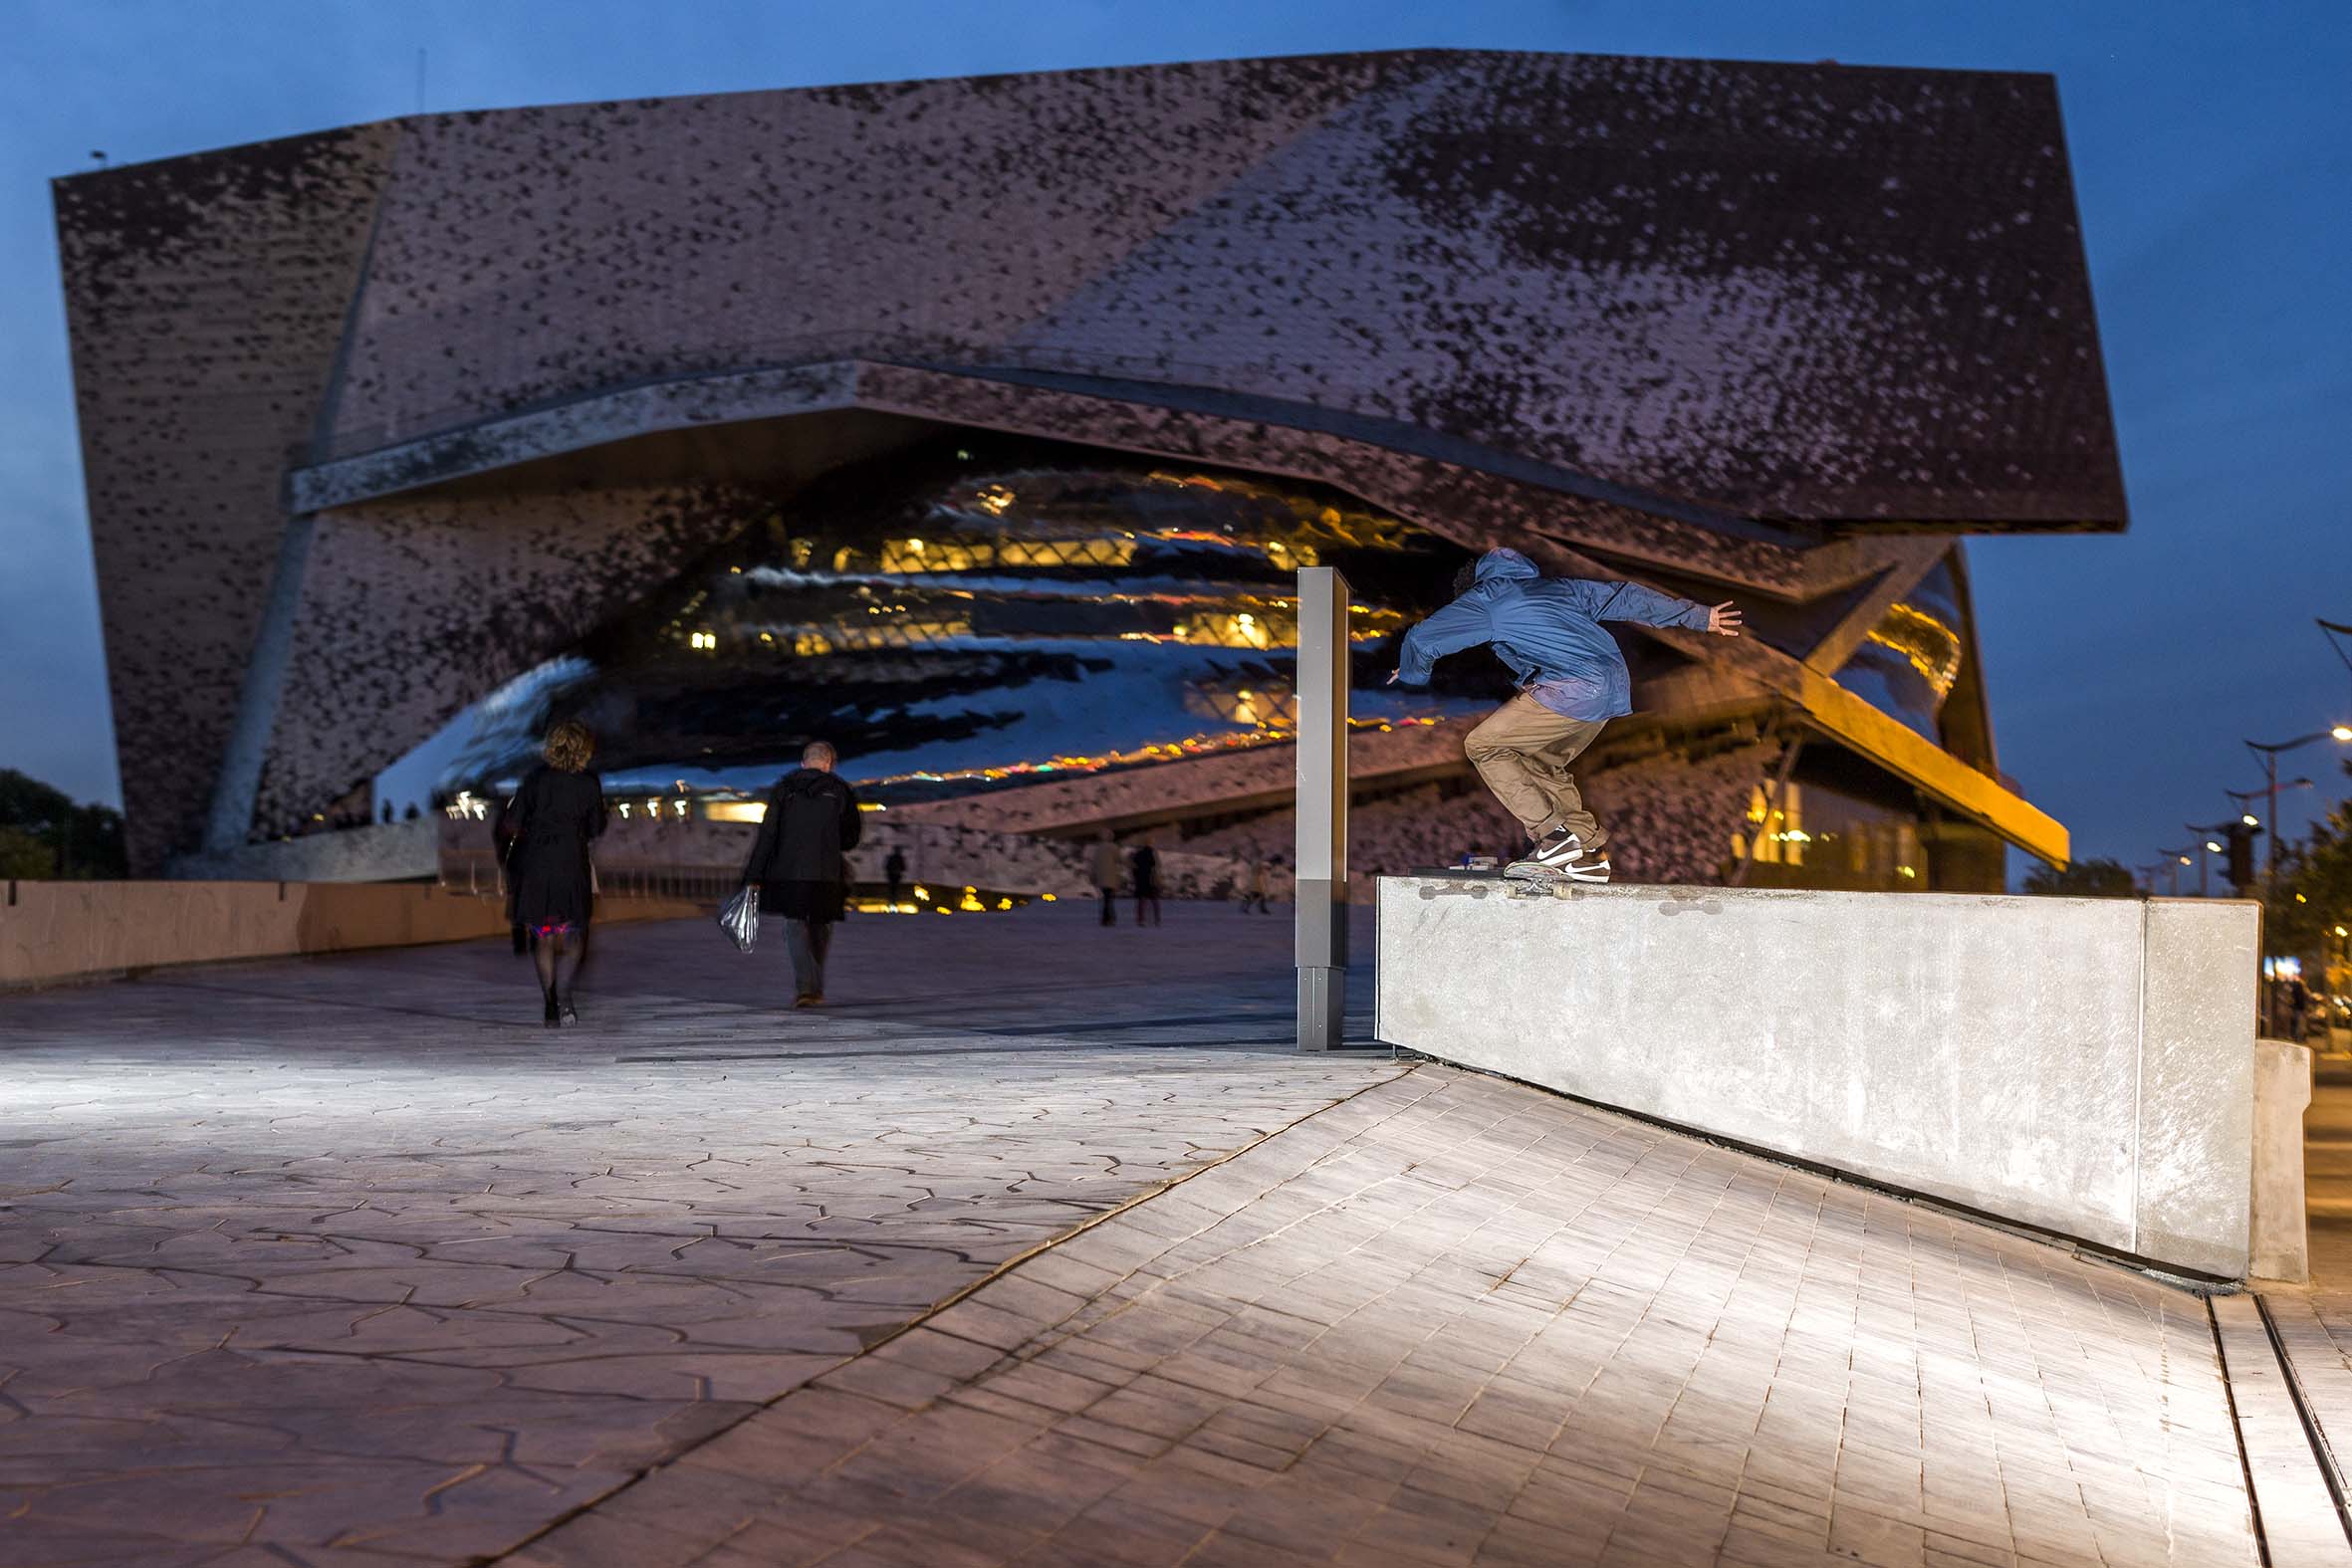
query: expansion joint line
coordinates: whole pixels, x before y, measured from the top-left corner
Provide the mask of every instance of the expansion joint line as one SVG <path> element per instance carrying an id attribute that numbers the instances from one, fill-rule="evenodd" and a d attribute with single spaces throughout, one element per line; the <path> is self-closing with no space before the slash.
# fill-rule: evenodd
<path id="1" fill-rule="evenodd" d="M 2258 1293 L 2251 1293 L 2274 1359 L 2280 1368 L 2284 1384 L 2333 1504 L 2339 1526 L 2344 1530 L 2348 1545 L 2352 1545 L 2352 1508 L 2348 1508 L 2344 1475 L 2287 1349 L 2267 1300 Z"/>
<path id="2" fill-rule="evenodd" d="M 2241 1417 L 2231 1377 L 2228 1351 L 2212 1296 L 2204 1297 L 2213 1351 L 2219 1368 L 2235 1451 L 2239 1460 L 2250 1525 L 2258 1560 L 2263 1568 L 2272 1568 L 2273 1561 L 2265 1533 Z"/>

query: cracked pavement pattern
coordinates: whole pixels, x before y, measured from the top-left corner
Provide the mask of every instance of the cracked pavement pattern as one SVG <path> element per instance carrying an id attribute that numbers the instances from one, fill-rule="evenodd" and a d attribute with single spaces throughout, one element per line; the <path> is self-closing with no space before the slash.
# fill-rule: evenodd
<path id="1" fill-rule="evenodd" d="M 579 1031 L 543 1031 L 526 966 L 497 943 L 176 973 L 129 984 L 0 999 L 0 1564 L 397 1564 L 462 1562 L 502 1551 L 872 1345 L 1002 1266 L 1101 1215 L 1401 1070 L 1387 1059 L 1290 1054 L 1290 923 L 1171 905 L 1163 930 L 1100 929 L 1088 905 L 1037 907 L 1005 917 L 853 921 L 836 946 L 831 1010 L 790 1012 L 778 932 L 747 959 L 701 922 L 600 931 Z"/>
<path id="2" fill-rule="evenodd" d="M 2258 1555 L 2231 1410 L 2200 1296 L 1944 1213 L 1696 1141 L 1519 1085 L 1429 1064 L 1357 1095 L 1059 1244 L 523 1548 L 502 1568 L 976 1568 L 1014 1562 L 1033 1568 L 1443 1568 L 1472 1563 L 1531 1568 L 2150 1568 L 2303 1560 Z"/>

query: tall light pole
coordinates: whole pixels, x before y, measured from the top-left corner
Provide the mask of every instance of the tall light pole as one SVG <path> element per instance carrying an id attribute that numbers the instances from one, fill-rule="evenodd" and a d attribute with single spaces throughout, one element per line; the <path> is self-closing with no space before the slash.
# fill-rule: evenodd
<path id="1" fill-rule="evenodd" d="M 2191 852 L 2186 849 L 2160 848 L 2159 853 L 2167 858 L 2171 882 L 2171 896 L 2179 897 L 2179 869 L 2191 864 Z"/>
<path id="2" fill-rule="evenodd" d="M 2184 824 L 2186 830 L 2194 835 L 2189 853 L 2197 854 L 2199 876 L 2199 894 L 2201 898 L 2210 897 L 2210 865 L 2212 855 L 2224 852 L 2225 845 L 2210 835 L 2226 830 L 2226 824 Z"/>
<path id="3" fill-rule="evenodd" d="M 2262 760 L 2265 770 L 2270 837 L 2265 868 L 2265 883 L 2274 882 L 2280 834 L 2277 829 L 2277 793 L 2280 786 L 2277 777 L 2277 754 L 2325 740 L 2333 740 L 2339 744 L 2352 743 L 2352 724 L 2338 724 L 2325 731 L 2317 732 L 2282 743 L 2259 743 L 2248 740 L 2243 743 Z"/>

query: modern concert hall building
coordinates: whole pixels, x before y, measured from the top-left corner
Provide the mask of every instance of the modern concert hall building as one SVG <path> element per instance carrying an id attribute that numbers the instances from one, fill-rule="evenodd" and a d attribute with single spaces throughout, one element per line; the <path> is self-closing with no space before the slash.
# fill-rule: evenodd
<path id="1" fill-rule="evenodd" d="M 1337 564 L 1353 585 L 1358 773 L 1368 820 L 1422 824 L 1367 868 L 1491 826 L 1457 738 L 1509 685 L 1488 653 L 1448 659 L 1428 692 L 1382 688 L 1400 629 L 1441 602 L 1460 560 L 1507 543 L 1555 572 L 1626 577 L 1749 611 L 1746 639 L 1621 627 L 1640 707 L 1590 760 L 1595 799 L 1632 816 L 1619 871 L 1636 878 L 1878 888 L 1997 889 L 2009 846 L 2062 861 L 2067 835 L 1999 771 L 1962 545 L 1965 535 L 2123 529 L 2125 506 L 2054 84 L 2038 75 L 1435 51 L 1151 67 L 416 116 L 70 177 L 55 186 L 90 506 L 133 863 L 140 875 L 298 832 L 337 809 L 511 780 L 551 717 L 588 717 L 609 779 L 724 790 L 767 781 L 816 734 L 899 809 L 1068 833 L 1100 824 L 1231 846 L 1280 805 L 1296 565 Z"/>

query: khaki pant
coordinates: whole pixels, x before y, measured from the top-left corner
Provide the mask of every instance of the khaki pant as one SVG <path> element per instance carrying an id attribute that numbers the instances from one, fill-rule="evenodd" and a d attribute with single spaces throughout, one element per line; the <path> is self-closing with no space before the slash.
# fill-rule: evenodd
<path id="1" fill-rule="evenodd" d="M 1587 850 L 1600 850 L 1607 842 L 1606 832 L 1584 805 L 1567 766 L 1589 746 L 1605 728 L 1605 721 L 1587 721 L 1557 715 L 1523 692 L 1472 730 L 1464 741 L 1466 754 L 1498 800 L 1522 821 L 1531 839 L 1538 839 L 1561 825 L 1574 832 Z"/>

